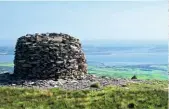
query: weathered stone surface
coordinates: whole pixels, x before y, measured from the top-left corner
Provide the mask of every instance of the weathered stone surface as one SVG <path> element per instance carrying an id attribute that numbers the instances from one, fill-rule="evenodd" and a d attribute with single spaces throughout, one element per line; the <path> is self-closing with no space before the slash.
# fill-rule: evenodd
<path id="1" fill-rule="evenodd" d="M 81 47 L 81 42 L 80 44 L 79 39 L 77 39 L 67 34 L 59 33 L 46 33 L 39 34 L 37 33 L 33 35 L 29 34 L 28 34 L 19 38 L 18 37 L 17 43 L 15 49 L 15 56 L 14 65 L 15 63 L 14 70 L 14 76 L 22 79 L 49 79 L 53 78 L 56 79 L 60 78 L 64 79 L 71 78 L 80 79 L 84 77 L 84 74 L 87 74 L 87 66 L 85 57 Z"/>

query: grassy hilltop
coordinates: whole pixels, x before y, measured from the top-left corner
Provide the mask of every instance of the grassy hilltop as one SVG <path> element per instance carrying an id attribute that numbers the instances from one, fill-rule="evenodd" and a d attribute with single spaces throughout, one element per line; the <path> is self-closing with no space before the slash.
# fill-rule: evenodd
<path id="1" fill-rule="evenodd" d="M 147 80 L 147 83 L 129 83 L 125 86 L 122 87 L 118 86 L 108 86 L 98 90 L 85 90 L 64 90 L 56 88 L 48 89 L 42 89 L 24 88 L 4 86 L 5 87 L 0 87 L 0 109 L 167 109 L 168 107 L 168 81 L 165 79 L 158 80 L 154 80 L 150 79 L 151 80 Z M 111 68 L 98 68 L 89 66 L 90 72 L 91 73 L 96 74 L 96 73 L 101 76 L 101 72 L 103 72 L 103 75 L 110 76 L 114 76 L 112 75 L 106 75 L 110 72 L 117 72 L 115 73 L 116 75 L 118 71 L 121 75 L 122 74 L 117 70 L 122 69 L 124 70 L 123 75 L 124 73 L 130 70 L 125 70 L 125 68 L 119 68 L 115 69 Z M 12 64 L 8 63 L 2 63 L 4 64 L 0 64 L 0 66 L 10 67 L 14 66 Z M 131 76 L 129 74 L 128 78 Z M 157 77 L 157 74 L 156 76 L 153 77 Z M 128 75 L 127 72 L 126 75 Z"/>
<path id="2" fill-rule="evenodd" d="M 0 109 L 167 109 L 168 103 L 168 92 L 167 87 L 168 82 L 166 81 L 151 81 L 151 84 L 135 83 L 129 84 L 125 87 L 112 86 L 106 87 L 101 90 L 78 90 L 74 91 L 68 90 L 63 90 L 55 88 L 51 89 L 33 89 L 23 88 L 1 87 L 0 90 Z"/>

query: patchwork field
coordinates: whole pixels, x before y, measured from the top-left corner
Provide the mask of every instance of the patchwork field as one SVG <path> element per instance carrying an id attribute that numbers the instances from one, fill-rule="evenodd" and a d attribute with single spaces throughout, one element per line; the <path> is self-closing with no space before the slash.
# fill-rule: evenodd
<path id="1" fill-rule="evenodd" d="M 151 79 L 164 80 L 168 80 L 168 72 L 167 74 L 168 66 L 166 65 L 128 65 L 124 66 L 115 66 L 105 67 L 101 67 L 89 66 L 88 68 L 89 70 L 87 71 L 91 74 L 95 74 L 101 76 L 106 76 L 118 78 L 130 78 L 134 75 L 136 75 L 138 79 Z"/>

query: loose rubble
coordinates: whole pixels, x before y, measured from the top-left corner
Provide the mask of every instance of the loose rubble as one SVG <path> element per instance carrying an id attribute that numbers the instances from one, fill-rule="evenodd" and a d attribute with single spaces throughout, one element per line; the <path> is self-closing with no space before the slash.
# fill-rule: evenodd
<path id="1" fill-rule="evenodd" d="M 11 77 L 11 74 L 5 73 L 7 74 L 1 74 L 0 77 L 0 86 L 20 87 L 31 88 L 38 88 L 42 89 L 55 88 L 60 88 L 66 90 L 77 90 L 94 89 L 100 89 L 104 87 L 105 86 L 114 85 L 124 87 L 128 88 L 127 87 L 127 83 L 131 83 L 144 82 L 144 80 L 138 80 L 124 79 L 120 78 L 118 79 L 106 77 L 100 77 L 93 75 L 88 74 L 82 79 L 81 80 L 77 79 L 62 79 L 54 80 L 50 79 L 44 80 L 16 80 Z M 97 83 L 101 86 L 97 88 L 95 88 L 91 87 L 92 83 L 93 84 L 95 83 Z"/>

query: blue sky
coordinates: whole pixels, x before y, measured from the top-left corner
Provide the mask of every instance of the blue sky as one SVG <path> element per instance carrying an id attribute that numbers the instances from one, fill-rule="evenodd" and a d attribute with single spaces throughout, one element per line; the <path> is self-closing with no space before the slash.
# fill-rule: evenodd
<path id="1" fill-rule="evenodd" d="M 141 2 L 128 2 L 130 1 L 122 2 L 117 2 L 114 1 L 110 2 L 0 2 L 0 42 L 9 40 L 15 42 L 17 38 L 28 33 L 32 33 L 58 32 L 66 33 L 81 39 L 82 40 L 143 40 L 167 40 L 168 32 L 168 1 L 155 1 L 145 2 L 147 1 Z"/>

